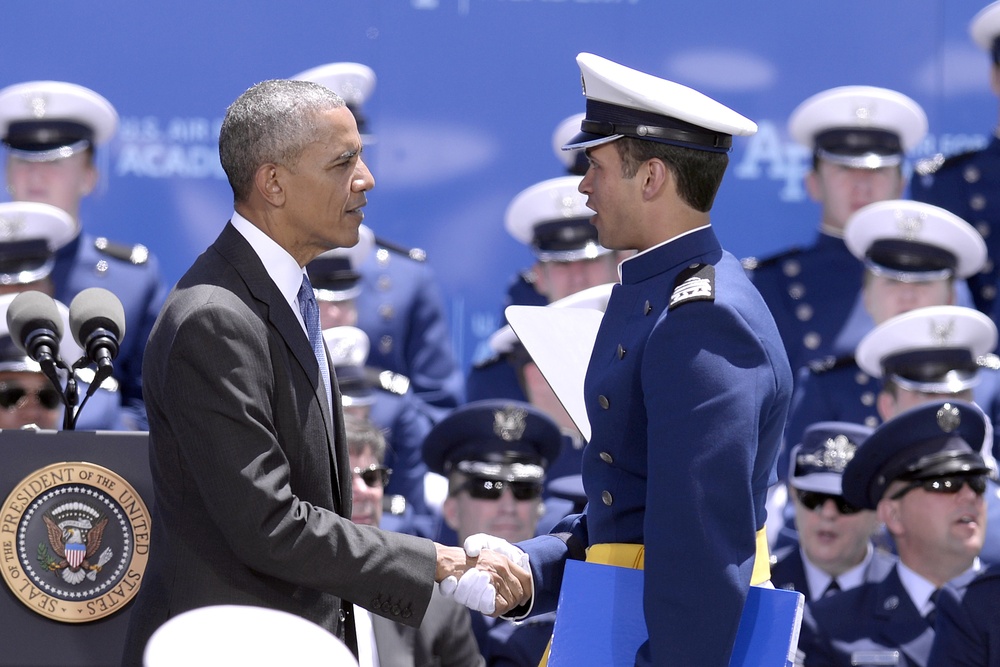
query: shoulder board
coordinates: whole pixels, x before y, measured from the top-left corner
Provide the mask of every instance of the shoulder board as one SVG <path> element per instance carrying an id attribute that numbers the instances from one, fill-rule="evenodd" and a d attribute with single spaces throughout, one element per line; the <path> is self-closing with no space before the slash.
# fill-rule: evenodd
<path id="1" fill-rule="evenodd" d="M 837 369 L 852 365 L 856 363 L 854 355 L 847 355 L 840 357 L 830 356 L 813 360 L 808 363 L 809 370 L 814 374 L 822 374 Z"/>
<path id="2" fill-rule="evenodd" d="M 979 356 L 976 360 L 977 366 L 993 370 L 1000 370 L 1000 358 L 994 352 Z"/>
<path id="3" fill-rule="evenodd" d="M 413 260 L 419 262 L 425 262 L 427 258 L 426 252 L 420 248 L 414 248 L 410 249 L 377 236 L 375 238 L 375 244 L 380 247 L 394 253 L 408 257 Z"/>
<path id="4" fill-rule="evenodd" d="M 685 303 L 704 300 L 715 301 L 715 266 L 708 264 L 694 264 L 680 272 L 674 284 L 674 290 L 670 298 L 668 310 L 672 310 Z"/>
<path id="5" fill-rule="evenodd" d="M 105 237 L 97 237 L 94 242 L 94 247 L 101 253 L 120 260 L 129 262 L 135 265 L 140 265 L 144 264 L 148 261 L 149 253 L 148 248 L 141 244 L 128 245 L 112 242 Z"/>
<path id="6" fill-rule="evenodd" d="M 932 175 L 942 169 L 952 167 L 981 152 L 981 149 L 973 149 L 946 157 L 942 154 L 937 154 L 929 158 L 918 161 L 914 167 L 915 172 L 919 175 L 923 176 Z"/>
<path id="7" fill-rule="evenodd" d="M 741 264 L 745 270 L 753 270 L 770 266 L 801 253 L 803 250 L 799 247 L 794 247 L 774 255 L 759 259 L 753 256 L 742 259 Z"/>
<path id="8" fill-rule="evenodd" d="M 400 395 L 406 394 L 410 387 L 410 381 L 408 377 L 391 371 L 365 367 L 365 371 L 366 375 L 374 387 L 393 394 Z"/>

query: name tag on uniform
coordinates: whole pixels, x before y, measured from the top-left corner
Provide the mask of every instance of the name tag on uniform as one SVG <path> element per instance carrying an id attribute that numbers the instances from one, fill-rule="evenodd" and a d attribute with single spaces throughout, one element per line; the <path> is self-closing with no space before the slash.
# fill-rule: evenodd
<path id="1" fill-rule="evenodd" d="M 899 662 L 899 652 L 895 650 L 884 650 L 882 651 L 856 651 L 851 654 L 851 665 L 863 666 L 897 665 Z"/>

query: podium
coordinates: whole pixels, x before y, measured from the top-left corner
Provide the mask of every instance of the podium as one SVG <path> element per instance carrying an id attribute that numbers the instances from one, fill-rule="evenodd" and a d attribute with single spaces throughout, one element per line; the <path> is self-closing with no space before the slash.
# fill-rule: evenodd
<path id="1" fill-rule="evenodd" d="M 0 586 L 1 666 L 63 665 L 70 666 L 119 665 L 132 602 L 143 577 L 148 552 L 153 491 L 148 459 L 147 432 L 3 430 L 0 434 L 0 563 L 3 582 Z"/>

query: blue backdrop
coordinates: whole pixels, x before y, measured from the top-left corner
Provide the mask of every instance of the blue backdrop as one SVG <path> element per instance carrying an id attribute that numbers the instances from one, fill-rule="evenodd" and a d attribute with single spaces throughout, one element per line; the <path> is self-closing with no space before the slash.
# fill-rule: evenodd
<path id="1" fill-rule="evenodd" d="M 759 123 L 756 137 L 736 140 L 730 168 L 711 217 L 724 244 L 737 256 L 763 255 L 813 238 L 819 213 L 800 183 L 809 155 L 789 140 L 785 127 L 789 112 L 806 97 L 833 85 L 866 84 L 895 88 L 922 103 L 930 119 L 931 134 L 915 157 L 983 144 L 997 119 L 997 102 L 989 87 L 989 60 L 968 38 L 968 21 L 986 2 L 965 0 L 772 0 L 768 2 L 645 0 L 244 0 L 234 3 L 176 0 L 169 2 L 34 0 L 5 7 L 0 86 L 32 79 L 67 80 L 93 88 L 114 103 L 123 121 L 117 138 L 98 158 L 104 174 L 100 190 L 83 205 L 84 226 L 120 242 L 143 242 L 159 257 L 172 284 L 219 231 L 232 211 L 230 191 L 218 163 L 216 136 L 226 106 L 250 85 L 263 79 L 288 77 L 313 66 L 339 60 L 361 61 L 374 69 L 380 79 L 366 110 L 376 140 L 365 152 L 376 179 L 365 219 L 382 237 L 426 250 L 447 298 L 457 353 L 466 365 L 495 326 L 504 289 L 510 275 L 531 263 L 531 254 L 503 231 L 503 212 L 513 195 L 536 181 L 564 174 L 550 147 L 552 129 L 566 116 L 584 110 L 575 54 L 589 51 L 699 89 Z"/>

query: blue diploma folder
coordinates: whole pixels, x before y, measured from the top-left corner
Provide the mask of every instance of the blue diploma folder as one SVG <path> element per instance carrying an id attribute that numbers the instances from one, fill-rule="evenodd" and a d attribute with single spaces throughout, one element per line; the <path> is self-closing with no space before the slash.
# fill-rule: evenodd
<path id="1" fill-rule="evenodd" d="M 567 561 L 558 606 L 549 663 L 549 667 L 573 667 L 592 665 L 632 667 L 638 647 L 648 638 L 643 611 L 643 571 L 579 561 Z M 751 586 L 743 612 L 730 663 L 730 667 L 790 667 L 793 663 L 804 604 L 803 594 L 792 591 Z"/>

